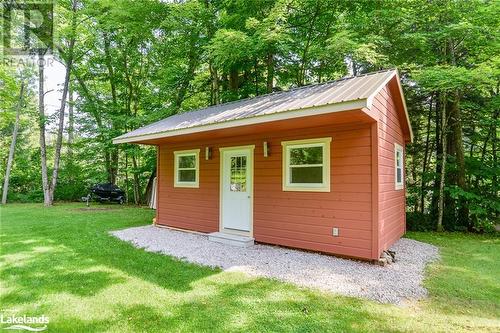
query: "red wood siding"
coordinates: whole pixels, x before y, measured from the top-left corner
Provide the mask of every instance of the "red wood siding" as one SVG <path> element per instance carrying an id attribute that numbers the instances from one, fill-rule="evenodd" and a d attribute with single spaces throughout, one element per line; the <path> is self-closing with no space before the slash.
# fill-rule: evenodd
<path id="1" fill-rule="evenodd" d="M 399 115 L 396 108 L 391 90 L 387 86 L 373 99 L 373 108 L 379 112 L 378 130 L 378 226 L 379 230 L 378 249 L 379 254 L 388 248 L 404 234 L 406 229 L 405 208 L 405 188 L 398 190 L 395 189 L 395 142 L 405 148 L 405 143 Z"/>
<path id="2" fill-rule="evenodd" d="M 224 138 L 215 135 L 210 139 L 191 141 L 179 141 L 162 143 L 159 150 L 158 195 L 158 224 L 205 232 L 219 231 L 219 148 L 255 144 L 254 163 L 254 197 L 253 230 L 256 241 L 362 258 L 372 258 L 372 175 L 371 124 L 359 124 L 355 126 L 343 125 L 324 125 L 290 131 L 283 130 L 233 136 Z M 282 192 L 282 141 L 325 137 L 333 137 L 331 145 L 331 193 L 305 192 Z M 200 188 L 173 188 L 173 154 L 175 150 L 200 149 Z M 262 145 L 265 140 L 270 144 L 270 157 L 264 158 Z M 205 149 L 208 145 L 212 150 L 212 159 L 205 160 Z M 332 227 L 339 227 L 339 237 L 332 237 Z"/>

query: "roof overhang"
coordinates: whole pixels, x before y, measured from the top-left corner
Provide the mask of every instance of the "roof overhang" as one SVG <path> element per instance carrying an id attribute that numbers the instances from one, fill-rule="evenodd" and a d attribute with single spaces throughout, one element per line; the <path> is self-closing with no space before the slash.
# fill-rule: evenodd
<path id="1" fill-rule="evenodd" d="M 408 111 L 401 83 L 400 77 L 398 71 L 396 71 L 396 82 L 399 92 L 399 96 L 403 107 L 405 120 L 406 120 L 406 126 L 407 124 L 410 140 L 410 142 L 413 142 L 414 138 L 414 136 Z"/>
<path id="2" fill-rule="evenodd" d="M 325 114 L 353 110 L 367 108 L 367 99 L 361 99 L 359 100 L 351 101 L 296 110 L 292 110 L 259 116 L 216 123 L 174 130 L 123 138 L 117 138 L 113 139 L 113 144 L 128 143 L 136 143 L 163 138 L 182 135 L 187 135 L 201 132 L 217 130 L 241 126 L 246 126 L 276 121 Z"/>

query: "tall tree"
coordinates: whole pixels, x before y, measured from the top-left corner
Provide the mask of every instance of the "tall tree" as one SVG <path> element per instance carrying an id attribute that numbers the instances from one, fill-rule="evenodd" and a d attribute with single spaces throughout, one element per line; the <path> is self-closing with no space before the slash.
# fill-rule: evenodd
<path id="1" fill-rule="evenodd" d="M 39 136 L 40 158 L 41 166 L 42 188 L 44 200 L 44 205 L 48 206 L 52 205 L 49 182 L 48 178 L 47 159 L 47 150 L 45 134 L 46 132 L 46 123 L 47 121 L 45 113 L 45 95 L 44 82 L 45 78 L 44 74 L 45 60 L 44 53 L 40 52 L 38 56 L 38 100 L 39 122 Z"/>
<path id="2" fill-rule="evenodd" d="M 18 102 L 16 106 L 16 115 L 12 137 L 7 164 L 4 177 L 4 183 L 3 188 L 2 199 L 1 204 L 7 204 L 7 198 L 9 186 L 10 174 L 14 158 L 14 156 L 18 134 L 20 119 L 20 113 L 23 106 L 24 97 L 25 91 L 25 82 L 23 78 L 21 78 L 21 85 L 20 89 Z"/>
<path id="3" fill-rule="evenodd" d="M 47 154 L 45 138 L 45 130 L 44 91 L 43 87 L 44 83 L 44 72 L 43 55 L 40 54 L 39 59 L 40 62 L 39 67 L 39 95 L 40 129 L 40 146 L 42 165 L 42 179 L 44 195 L 44 204 L 48 206 L 52 205 L 54 198 L 54 194 L 57 184 L 58 179 L 63 137 L 66 102 L 73 63 L 74 47 L 76 38 L 77 18 L 76 13 L 78 5 L 78 0 L 73 0 L 71 6 L 70 13 L 70 28 L 67 49 L 64 49 L 59 45 L 58 50 L 66 68 L 65 73 L 64 83 L 59 111 L 58 120 L 57 137 L 55 145 L 54 162 L 51 180 L 49 181 L 47 166 Z"/>

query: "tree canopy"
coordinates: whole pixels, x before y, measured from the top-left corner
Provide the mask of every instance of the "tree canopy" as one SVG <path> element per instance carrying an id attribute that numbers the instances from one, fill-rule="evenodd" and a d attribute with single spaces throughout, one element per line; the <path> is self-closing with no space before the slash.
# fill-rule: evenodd
<path id="1" fill-rule="evenodd" d="M 455 1 L 394 0 L 390 1 L 290 0 L 191 0 L 187 1 L 69 0 L 56 2 L 55 11 L 55 56 L 67 69 L 67 91 L 58 114 L 44 116 L 36 110 L 37 98 L 40 94 L 39 73 L 36 67 L 21 71 L 5 63 L 0 64 L 0 174 L 4 177 L 16 116 L 16 105 L 23 75 L 27 83 L 10 183 L 9 201 L 42 201 L 39 133 L 47 131 L 47 169 L 57 180 L 53 195 L 55 200 L 75 200 L 86 194 L 89 186 L 97 182 L 109 181 L 125 188 L 130 202 L 141 203 L 156 171 L 155 148 L 132 145 L 113 146 L 111 138 L 176 113 L 295 87 L 383 69 L 397 67 L 401 73 L 415 140 L 407 149 L 407 183 L 408 223 L 411 228 L 484 231 L 491 229 L 498 220 L 500 209 L 498 181 L 499 170 L 498 159 L 500 56 L 498 39 L 500 2 L 483 0 Z M 57 158 L 58 138 L 61 138 L 60 166 Z"/>

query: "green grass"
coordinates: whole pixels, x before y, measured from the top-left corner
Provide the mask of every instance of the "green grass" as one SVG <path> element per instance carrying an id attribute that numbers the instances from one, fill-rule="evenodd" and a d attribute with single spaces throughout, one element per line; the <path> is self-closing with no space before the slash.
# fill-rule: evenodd
<path id="1" fill-rule="evenodd" d="M 441 234 L 437 233 L 410 233 L 408 236 L 418 240 L 439 246 L 441 255 L 443 260 L 439 263 L 429 267 L 425 283 L 430 292 L 432 304 L 437 311 L 458 315 L 466 315 L 481 317 L 500 318 L 500 238 L 492 236 L 456 233 Z"/>
<path id="2" fill-rule="evenodd" d="M 33 204 L 11 204 L 0 209 L 1 227 L 1 251 L 0 255 L 1 283 L 1 309 L 15 309 L 18 314 L 35 315 L 44 314 L 50 318 L 49 332 L 112 332 L 217 331 L 382 332 L 483 331 L 499 332 L 500 328 L 499 296 L 500 292 L 500 240 L 492 236 L 474 236 L 459 234 L 434 234 L 410 233 L 410 237 L 435 244 L 441 247 L 442 260 L 429 267 L 426 282 L 430 295 L 428 299 L 401 307 L 380 304 L 360 299 L 344 297 L 300 288 L 273 280 L 252 278 L 239 273 L 224 272 L 182 262 L 169 257 L 140 250 L 109 235 L 108 231 L 151 223 L 153 213 L 148 209 L 114 206 L 93 206 L 109 210 L 86 210 L 82 204 L 61 204 L 48 208 Z"/>

